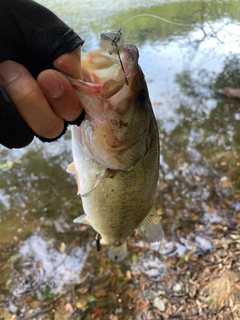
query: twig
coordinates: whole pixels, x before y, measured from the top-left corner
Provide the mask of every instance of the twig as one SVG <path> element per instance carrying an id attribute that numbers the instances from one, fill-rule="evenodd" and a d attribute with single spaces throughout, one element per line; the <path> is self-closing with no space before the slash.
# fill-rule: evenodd
<path id="1" fill-rule="evenodd" d="M 53 309 L 51 308 L 48 308 L 41 310 L 38 312 L 37 312 L 30 316 L 26 318 L 23 319 L 25 320 L 29 320 L 34 318 L 42 314 L 47 313 Z M 17 319 L 20 320 L 20 318 Z"/>

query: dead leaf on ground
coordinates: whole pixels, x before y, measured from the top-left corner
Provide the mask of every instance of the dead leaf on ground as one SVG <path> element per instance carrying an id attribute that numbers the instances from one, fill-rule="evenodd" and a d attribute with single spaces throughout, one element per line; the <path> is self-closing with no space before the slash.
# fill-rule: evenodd
<path id="1" fill-rule="evenodd" d="M 213 280 L 208 284 L 206 286 L 204 289 L 205 290 L 210 294 L 208 298 L 211 297 L 211 301 L 207 301 L 217 308 L 220 308 L 224 306 L 230 306 L 232 301 L 236 301 L 236 297 L 234 296 L 238 294 L 238 289 L 237 284 L 239 283 L 240 279 L 240 273 L 235 272 L 230 270 L 225 270 L 221 276 L 220 277 Z"/>
<path id="2" fill-rule="evenodd" d="M 104 289 L 102 289 L 98 291 L 95 293 L 95 295 L 97 298 L 104 297 L 107 295 L 107 291 Z"/>
<path id="3" fill-rule="evenodd" d="M 72 313 L 68 312 L 63 313 L 58 311 L 57 310 L 54 314 L 54 320 L 70 320 L 71 318 Z"/>
<path id="4" fill-rule="evenodd" d="M 235 98 L 240 99 L 240 89 L 236 88 L 226 87 L 224 89 L 220 89 L 219 92 L 220 93 L 225 95 L 230 98 Z"/>

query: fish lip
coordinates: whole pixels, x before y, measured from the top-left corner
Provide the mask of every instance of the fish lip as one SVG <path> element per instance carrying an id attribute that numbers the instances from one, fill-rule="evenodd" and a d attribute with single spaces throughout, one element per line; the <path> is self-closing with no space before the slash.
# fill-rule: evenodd
<path id="1" fill-rule="evenodd" d="M 121 56 L 122 61 L 124 69 L 125 72 L 121 74 L 121 78 L 124 78 L 130 74 L 130 73 L 134 68 L 137 65 L 139 57 L 139 54 L 138 50 L 136 46 L 131 44 L 126 44 L 122 49 L 123 57 Z"/>

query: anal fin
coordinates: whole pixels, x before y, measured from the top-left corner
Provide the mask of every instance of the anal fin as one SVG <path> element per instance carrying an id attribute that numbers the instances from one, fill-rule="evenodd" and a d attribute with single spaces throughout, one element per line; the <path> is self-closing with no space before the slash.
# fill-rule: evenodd
<path id="1" fill-rule="evenodd" d="M 164 236 L 164 234 L 161 223 L 161 219 L 156 210 L 154 206 L 152 206 L 148 214 L 143 220 L 140 224 L 137 229 L 141 237 L 142 237 L 146 240 L 151 243 L 156 242 L 158 242 L 162 240 Z"/>
<path id="2" fill-rule="evenodd" d="M 86 214 L 84 214 L 78 217 L 73 220 L 74 223 L 79 223 L 89 225 L 91 226 L 91 223 L 89 219 Z"/>

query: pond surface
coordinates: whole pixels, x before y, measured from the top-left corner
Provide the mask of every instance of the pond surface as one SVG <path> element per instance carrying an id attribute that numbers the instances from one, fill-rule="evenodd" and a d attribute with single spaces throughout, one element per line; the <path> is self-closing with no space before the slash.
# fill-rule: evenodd
<path id="1" fill-rule="evenodd" d="M 81 0 L 40 0 L 39 2 L 53 11 L 75 30 L 85 41 L 83 52 L 97 49 L 101 32 L 117 30 L 122 26 L 128 42 L 138 46 L 140 54 L 140 64 L 146 77 L 153 107 L 159 126 L 161 145 L 161 169 L 155 204 L 161 214 L 166 237 L 165 243 L 149 245 L 136 236 L 128 240 L 129 257 L 119 265 L 108 261 L 106 247 L 99 254 L 92 245 L 95 234 L 92 229 L 85 226 L 78 227 L 71 221 L 82 213 L 81 200 L 76 194 L 76 184 L 74 178 L 66 172 L 67 165 L 72 162 L 70 132 L 57 142 L 45 145 L 36 140 L 23 150 L 10 150 L 0 147 L 0 314 L 5 319 L 23 318 L 32 319 L 166 319 L 215 319 L 218 307 L 218 299 L 211 290 L 205 298 L 200 289 L 207 286 L 211 273 L 224 279 L 224 269 L 235 274 L 240 271 L 239 259 L 240 179 L 240 100 L 229 98 L 222 93 L 225 87 L 240 88 L 239 42 L 240 26 L 240 1 L 153 1 L 133 0 L 111 1 Z M 237 309 L 232 310 L 226 300 L 222 319 L 231 319 Z M 148 16 L 131 17 L 143 14 L 155 15 L 175 23 L 171 23 Z"/>

